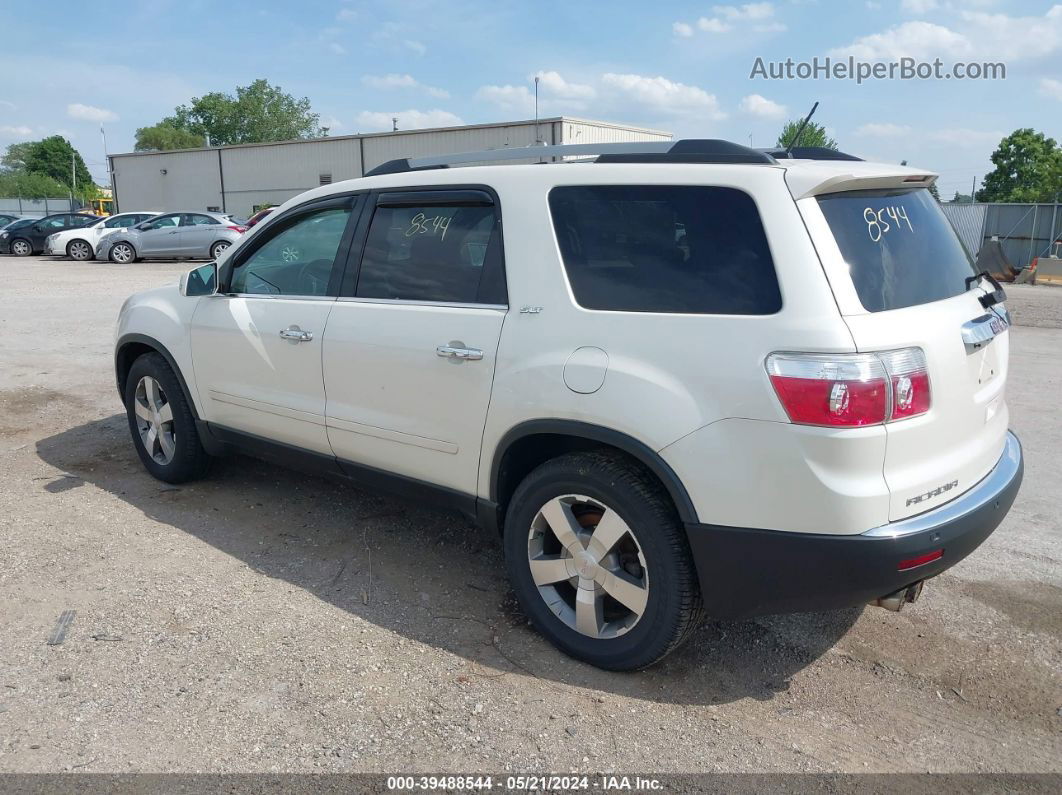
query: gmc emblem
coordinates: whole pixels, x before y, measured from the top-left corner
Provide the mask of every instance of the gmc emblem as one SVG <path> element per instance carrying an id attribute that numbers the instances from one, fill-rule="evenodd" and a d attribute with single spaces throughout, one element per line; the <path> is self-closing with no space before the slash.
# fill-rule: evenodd
<path id="1" fill-rule="evenodd" d="M 942 485 L 925 493 L 906 499 L 906 507 L 938 496 L 949 491 L 958 486 L 958 480 L 953 481 Z"/>

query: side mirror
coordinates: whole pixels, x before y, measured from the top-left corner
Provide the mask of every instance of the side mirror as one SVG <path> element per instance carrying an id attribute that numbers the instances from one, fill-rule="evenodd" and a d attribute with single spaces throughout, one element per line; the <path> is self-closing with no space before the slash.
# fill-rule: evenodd
<path id="1" fill-rule="evenodd" d="M 216 294 L 218 281 L 216 263 L 209 263 L 188 272 L 181 277 L 179 288 L 182 296 L 193 297 Z"/>

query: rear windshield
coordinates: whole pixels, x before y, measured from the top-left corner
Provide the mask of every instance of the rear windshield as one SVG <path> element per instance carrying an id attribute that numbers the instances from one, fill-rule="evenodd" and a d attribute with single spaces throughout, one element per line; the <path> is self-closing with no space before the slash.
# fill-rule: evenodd
<path id="1" fill-rule="evenodd" d="M 818 202 L 849 269 L 855 289 L 864 308 L 872 313 L 925 304 L 959 295 L 966 290 L 965 279 L 975 273 L 971 260 L 934 198 L 926 188 L 858 191 L 819 196 Z"/>
<path id="2" fill-rule="evenodd" d="M 772 259 L 757 207 L 748 194 L 729 187 L 608 185 L 555 187 L 550 193 L 549 200 L 557 240 L 577 304 L 588 309 L 638 312 L 761 315 L 777 313 L 781 306 L 781 297 Z"/>

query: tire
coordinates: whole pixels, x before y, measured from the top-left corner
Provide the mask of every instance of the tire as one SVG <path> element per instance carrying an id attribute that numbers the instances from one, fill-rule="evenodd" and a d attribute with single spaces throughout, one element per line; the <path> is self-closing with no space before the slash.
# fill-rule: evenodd
<path id="1" fill-rule="evenodd" d="M 128 374 L 125 387 L 125 401 L 129 426 L 135 448 L 144 466 L 152 476 L 167 483 L 182 483 L 202 478 L 209 469 L 211 459 L 200 442 L 193 413 L 179 380 L 164 358 L 159 353 L 149 353 L 135 360 Z"/>
<path id="2" fill-rule="evenodd" d="M 10 251 L 14 256 L 21 257 L 29 256 L 33 254 L 32 244 L 28 240 L 17 238 L 10 242 Z"/>
<path id="3" fill-rule="evenodd" d="M 227 241 L 217 241 L 211 247 L 209 252 L 211 260 L 216 260 L 222 252 L 228 249 L 232 244 Z"/>
<path id="4" fill-rule="evenodd" d="M 584 452 L 564 455 L 540 465 L 521 482 L 510 502 L 504 522 L 504 550 L 509 577 L 523 611 L 544 636 L 566 654 L 601 668 L 620 671 L 641 669 L 657 662 L 680 645 L 700 622 L 702 614 L 701 596 L 685 533 L 671 500 L 657 481 L 640 466 L 622 455 L 603 452 Z M 611 594 L 622 595 L 626 605 Z"/>
<path id="5" fill-rule="evenodd" d="M 120 241 L 111 246 L 108 257 L 111 261 L 120 264 L 130 264 L 138 259 L 135 249 L 132 245 L 124 241 Z"/>
<path id="6" fill-rule="evenodd" d="M 66 249 L 67 256 L 76 261 L 87 261 L 94 258 L 94 251 L 88 242 L 80 239 L 75 239 L 70 242 Z"/>

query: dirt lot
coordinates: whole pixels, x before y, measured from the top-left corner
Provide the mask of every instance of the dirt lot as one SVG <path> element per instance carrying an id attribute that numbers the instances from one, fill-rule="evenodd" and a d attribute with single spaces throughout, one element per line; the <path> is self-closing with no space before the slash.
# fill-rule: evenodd
<path id="1" fill-rule="evenodd" d="M 1 258 L 0 328 L 0 771 L 516 771 L 1062 771 L 1062 410 L 1062 288 L 1009 287 L 1013 316 L 1010 407 L 1027 455 L 1026 482 L 1006 522 L 976 554 L 930 584 L 921 602 L 898 615 L 874 608 L 705 625 L 691 643 L 649 672 L 625 675 L 604 673 L 564 658 L 527 626 L 512 604 L 497 544 L 460 519 L 240 457 L 223 462 L 207 482 L 169 487 L 146 476 L 133 452 L 112 379 L 113 318 L 129 292 L 174 280 L 188 265 L 145 263 L 130 266 Z M 78 611 L 63 645 L 45 643 L 61 612 Z"/>

